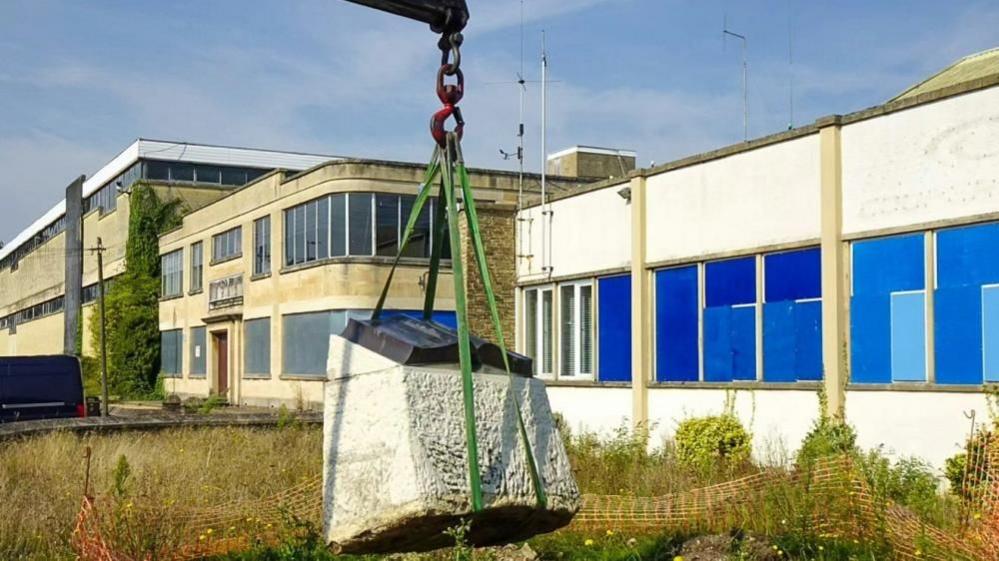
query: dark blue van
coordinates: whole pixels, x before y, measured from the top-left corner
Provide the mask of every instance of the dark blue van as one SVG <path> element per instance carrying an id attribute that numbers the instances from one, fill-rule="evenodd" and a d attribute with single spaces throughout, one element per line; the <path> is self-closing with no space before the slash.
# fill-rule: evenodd
<path id="1" fill-rule="evenodd" d="M 68 417 L 84 417 L 86 412 L 83 390 L 81 365 L 78 357 L 66 355 L 32 356 L 0 357 L 0 422 Z"/>

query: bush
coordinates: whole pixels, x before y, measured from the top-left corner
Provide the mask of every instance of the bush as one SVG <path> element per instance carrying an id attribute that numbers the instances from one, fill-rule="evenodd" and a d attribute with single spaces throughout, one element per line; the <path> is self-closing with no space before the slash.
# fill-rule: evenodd
<path id="1" fill-rule="evenodd" d="M 815 461 L 822 458 L 844 454 L 856 454 L 858 450 L 856 443 L 857 436 L 854 428 L 848 424 L 825 415 L 821 415 L 815 422 L 803 441 L 796 458 L 796 462 L 799 467 L 807 469 L 813 465 Z"/>
<path id="2" fill-rule="evenodd" d="M 893 463 L 880 448 L 858 455 L 858 464 L 876 499 L 885 502 L 894 502 L 909 508 L 923 520 L 941 526 L 946 526 L 948 522 L 958 519 L 952 509 L 954 505 L 939 493 L 939 481 L 931 466 L 924 461 L 913 457 L 901 458 Z"/>
<path id="3" fill-rule="evenodd" d="M 986 463 L 982 461 L 976 461 L 971 471 L 966 470 L 969 452 L 974 458 L 983 458 L 987 447 L 994 439 L 994 432 L 984 429 L 979 431 L 969 439 L 964 452 L 957 454 L 946 460 L 945 467 L 945 476 L 949 482 L 951 492 L 964 499 L 972 499 L 977 489 L 987 481 Z"/>
<path id="4" fill-rule="evenodd" d="M 706 468 L 719 463 L 727 467 L 740 466 L 748 462 L 751 452 L 751 435 L 734 415 L 730 414 L 685 419 L 678 427 L 674 438 L 677 456 L 681 463 L 697 468 Z"/>

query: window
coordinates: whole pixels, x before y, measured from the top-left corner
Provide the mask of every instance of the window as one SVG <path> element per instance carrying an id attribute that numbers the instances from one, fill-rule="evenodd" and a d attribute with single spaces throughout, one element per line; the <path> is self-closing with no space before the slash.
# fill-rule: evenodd
<path id="1" fill-rule="evenodd" d="M 183 269 L 182 262 L 183 250 L 177 250 L 161 256 L 161 296 L 164 298 L 176 297 L 182 295 L 183 287 Z"/>
<path id="2" fill-rule="evenodd" d="M 655 271 L 655 362 L 656 380 L 662 382 L 685 382 L 698 381 L 700 377 L 700 350 L 699 346 L 700 316 L 699 279 L 698 264 Z"/>
<path id="3" fill-rule="evenodd" d="M 282 356 L 282 370 L 285 375 L 292 375 L 325 377 L 327 370 L 327 363 L 330 335 L 341 333 L 346 324 L 347 318 L 347 311 L 323 311 L 307 313 L 284 315 L 282 319 L 283 323 Z"/>
<path id="4" fill-rule="evenodd" d="M 331 256 L 345 256 L 347 252 L 346 210 L 347 206 L 346 199 L 346 194 L 338 194 L 330 196 L 331 204 Z"/>
<path id="5" fill-rule="evenodd" d="M 191 328 L 190 355 L 190 363 L 189 378 L 203 378 L 206 374 L 206 354 L 207 350 L 206 343 L 206 328 L 203 326 Z"/>
<path id="6" fill-rule="evenodd" d="M 203 242 L 197 242 L 191 245 L 191 251 L 190 292 L 195 293 L 202 291 L 203 287 Z"/>
<path id="7" fill-rule="evenodd" d="M 379 194 L 376 197 L 376 255 L 395 257 L 398 252 L 400 236 L 400 219 L 399 196 Z"/>
<path id="8" fill-rule="evenodd" d="M 934 292 L 935 382 L 947 384 L 978 384 L 999 382 L 999 286 L 999 262 L 995 258 L 999 243 L 999 223 L 986 224 L 941 230 L 936 233 L 936 284 Z"/>
<path id="9" fill-rule="evenodd" d="M 349 193 L 347 197 L 348 207 L 347 225 L 349 242 L 349 255 L 372 255 L 372 195 L 368 193 Z"/>
<path id="10" fill-rule="evenodd" d="M 246 378 L 270 378 L 271 343 L 270 330 L 270 318 L 249 319 L 244 323 L 245 339 L 244 373 Z"/>
<path id="11" fill-rule="evenodd" d="M 631 381 L 632 372 L 631 349 L 631 279 L 630 274 L 599 278 L 597 282 L 598 326 L 596 330 L 599 350 L 597 375 L 601 381 Z"/>
<path id="12" fill-rule="evenodd" d="M 225 261 L 239 257 L 242 254 L 241 227 L 237 227 L 213 236 L 213 263 Z"/>
<path id="13" fill-rule="evenodd" d="M 180 377 L 182 370 L 182 357 L 183 341 L 182 330 L 176 329 L 161 332 L 161 372 L 164 377 Z"/>
<path id="14" fill-rule="evenodd" d="M 822 380 L 821 329 L 821 255 L 819 247 L 807 249 L 768 254 L 763 257 L 764 275 L 763 334 L 763 380 L 773 382 L 794 382 L 804 380 Z"/>
<path id="15" fill-rule="evenodd" d="M 560 285 L 560 375 L 565 377 L 593 376 L 593 310 L 592 285 L 588 282 Z"/>
<path id="16" fill-rule="evenodd" d="M 197 183 L 208 183 L 217 184 L 221 183 L 221 170 L 218 166 L 198 165 L 195 168 L 195 175 Z"/>
<path id="17" fill-rule="evenodd" d="M 756 255 L 721 261 L 705 263 L 705 299 L 703 312 L 704 368 L 703 379 L 710 381 L 757 380 L 756 357 Z"/>
<path id="18" fill-rule="evenodd" d="M 420 212 L 403 255 L 407 257 L 429 257 L 432 252 L 431 239 L 432 235 L 431 220 L 433 213 L 434 200 L 428 198 Z M 401 196 L 400 201 L 400 241 L 404 232 L 415 202 L 415 196 Z"/>
<path id="19" fill-rule="evenodd" d="M 542 376 L 549 376 L 553 374 L 553 325 L 553 290 L 549 287 L 528 289 L 524 291 L 525 319 L 525 353 L 534 360 L 534 369 L 536 374 Z"/>
<path id="20" fill-rule="evenodd" d="M 262 275 L 270 273 L 271 267 L 270 234 L 271 230 L 270 225 L 270 216 L 266 216 L 258 219 L 254 222 L 254 275 Z"/>
<path id="21" fill-rule="evenodd" d="M 855 383 L 880 383 L 926 381 L 925 261 L 923 233 L 855 242 L 852 246 L 851 349 L 851 381 Z"/>

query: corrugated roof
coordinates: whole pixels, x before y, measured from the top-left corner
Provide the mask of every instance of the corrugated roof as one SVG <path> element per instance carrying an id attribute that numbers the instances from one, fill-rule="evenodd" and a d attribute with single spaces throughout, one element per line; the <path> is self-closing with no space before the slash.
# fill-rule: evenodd
<path id="1" fill-rule="evenodd" d="M 999 48 L 995 48 L 967 56 L 961 59 L 925 80 L 912 86 L 888 102 L 892 102 L 909 98 L 999 73 Z"/>

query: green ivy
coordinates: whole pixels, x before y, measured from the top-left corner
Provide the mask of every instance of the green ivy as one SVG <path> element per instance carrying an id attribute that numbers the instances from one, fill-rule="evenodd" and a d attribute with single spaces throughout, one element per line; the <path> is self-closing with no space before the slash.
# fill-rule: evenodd
<path id="1" fill-rule="evenodd" d="M 160 365 L 159 301 L 160 279 L 159 235 L 180 224 L 180 201 L 162 202 L 150 186 L 137 183 L 130 192 L 128 238 L 126 244 L 126 269 L 111 286 L 105 298 L 109 392 L 120 397 L 155 397 Z M 99 314 L 93 313 L 90 319 L 90 331 L 94 349 L 99 349 Z"/>

